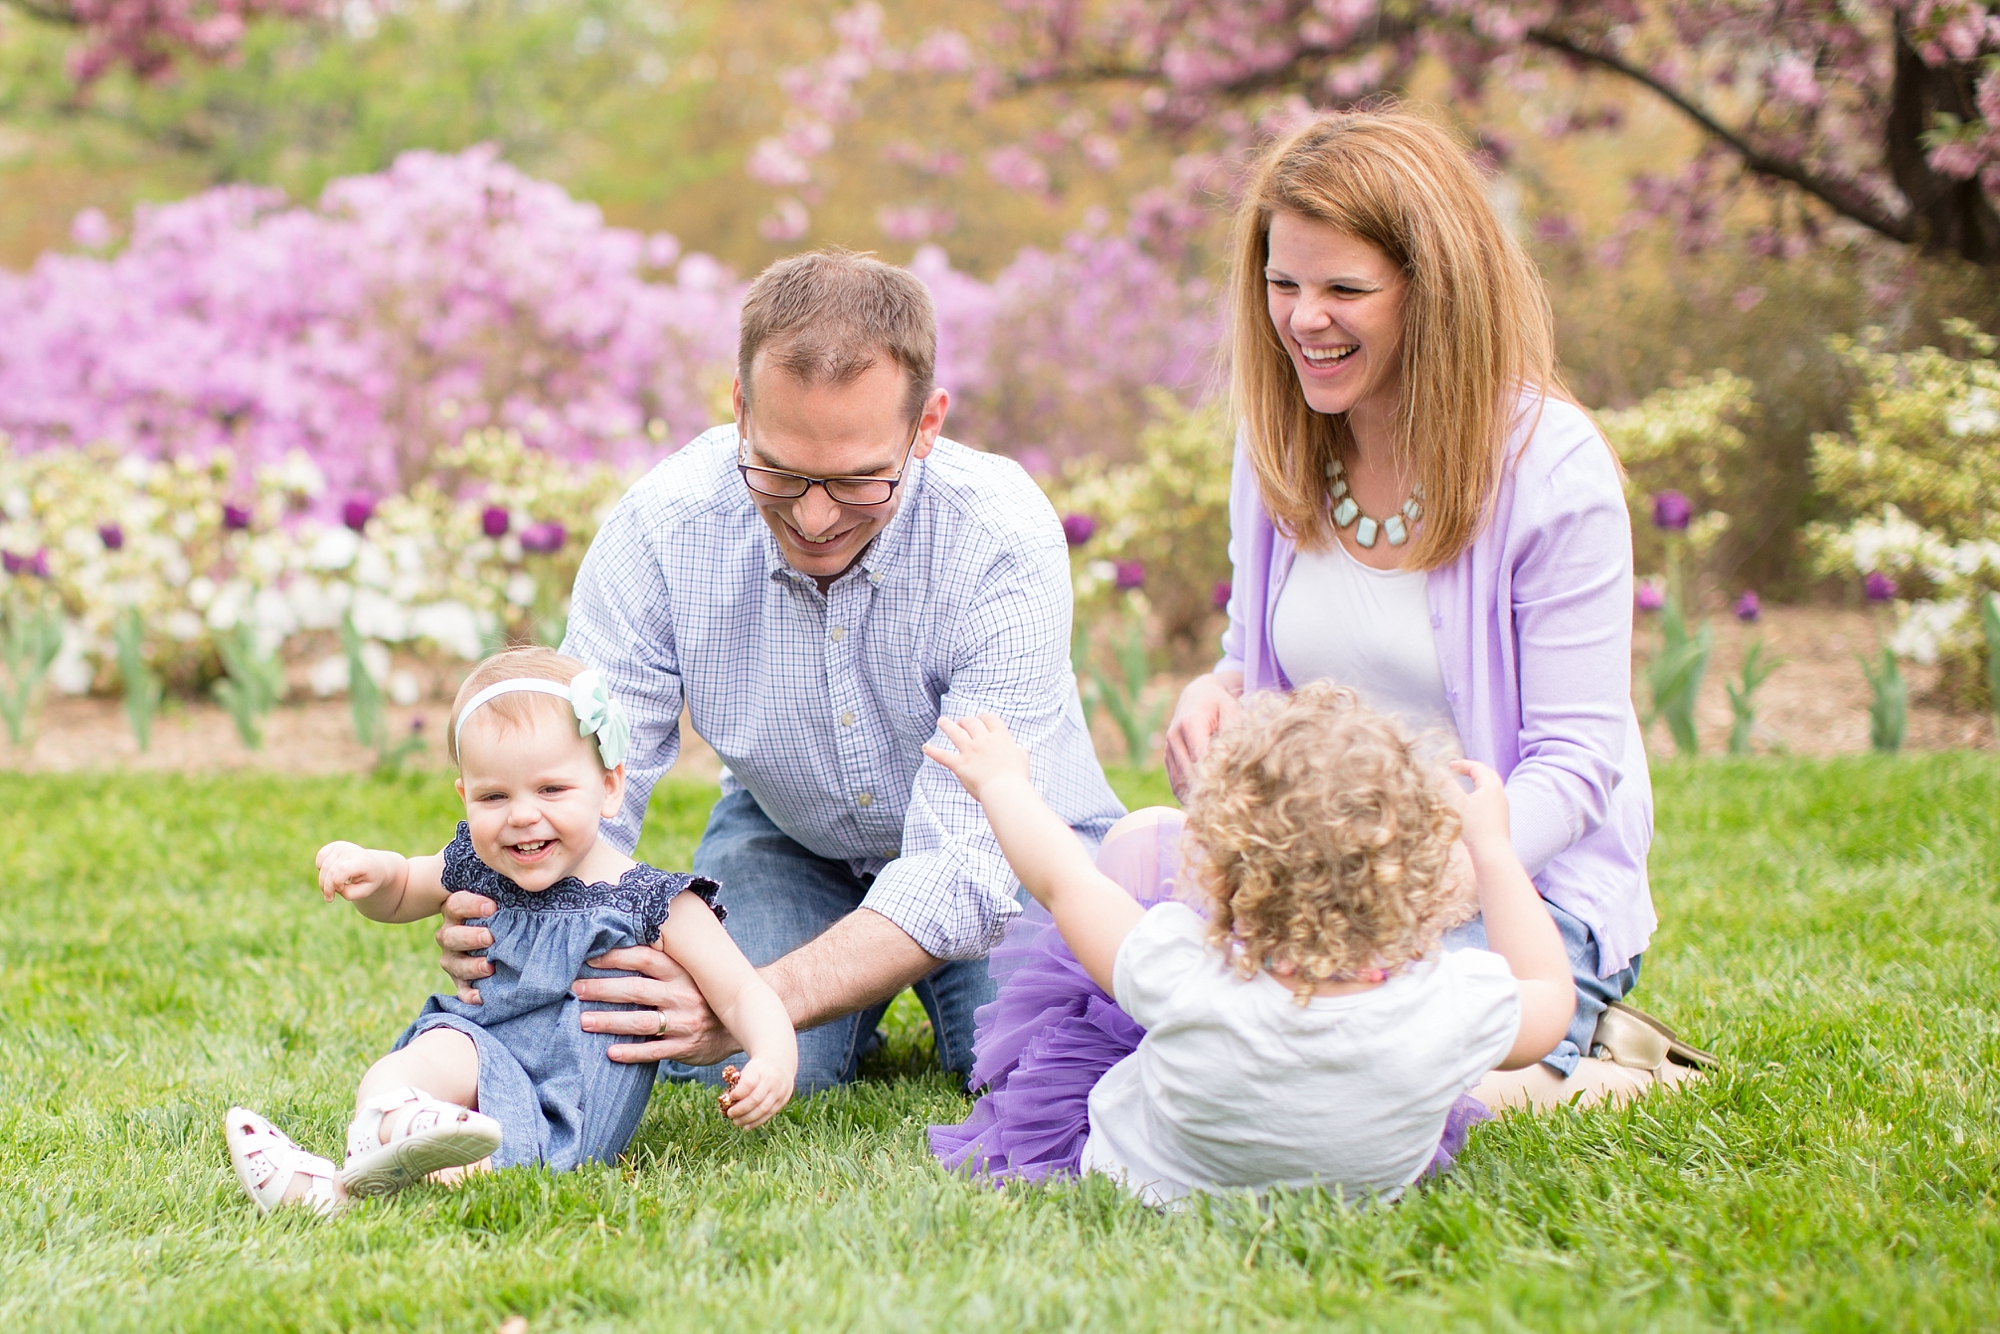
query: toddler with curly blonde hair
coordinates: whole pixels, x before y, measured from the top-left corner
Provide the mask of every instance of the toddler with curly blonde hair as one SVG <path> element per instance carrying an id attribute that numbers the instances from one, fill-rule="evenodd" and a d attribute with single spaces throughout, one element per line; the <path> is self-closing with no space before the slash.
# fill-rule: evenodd
<path id="1" fill-rule="evenodd" d="M 1152 1203 L 1171 1203 L 1193 1192 L 1311 1185 L 1390 1197 L 1449 1160 L 1484 1109 L 1464 1095 L 1490 1071 L 1532 1065 L 1562 1040 L 1574 1008 L 1574 988 L 1561 939 L 1510 843 L 1506 792 L 1491 768 L 1459 759 L 1448 768 L 1471 783 L 1469 793 L 1392 722 L 1361 707 L 1352 691 L 1322 683 L 1248 702 L 1242 718 L 1214 742 L 1191 789 L 1186 816 L 1162 808 L 1134 813 L 1114 828 L 1094 861 L 1034 792 L 1027 755 L 992 717 L 940 722 L 955 750 L 927 747 L 983 805 L 1010 864 L 1048 916 L 1017 923 L 993 958 L 1002 991 L 980 1018 L 973 1083 L 988 1089 L 964 1125 L 932 1127 L 932 1149 L 943 1161 L 1006 1179 L 1098 1170 Z M 1484 915 L 1488 949 L 1442 950 L 1443 931 L 1476 910 Z"/>

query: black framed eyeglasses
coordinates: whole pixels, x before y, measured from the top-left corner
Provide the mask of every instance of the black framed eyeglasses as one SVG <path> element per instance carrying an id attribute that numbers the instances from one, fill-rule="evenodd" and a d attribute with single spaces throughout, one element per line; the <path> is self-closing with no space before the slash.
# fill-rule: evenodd
<path id="1" fill-rule="evenodd" d="M 889 501 L 906 473 L 909 458 L 920 435 L 922 423 L 919 419 L 896 474 L 890 477 L 848 476 L 813 477 L 745 464 L 739 451 L 739 471 L 749 489 L 757 495 L 774 499 L 795 499 L 803 496 L 814 486 L 823 487 L 830 499 L 839 504 L 859 507 L 880 505 Z M 744 437 L 742 444 L 747 447 L 749 438 Z"/>

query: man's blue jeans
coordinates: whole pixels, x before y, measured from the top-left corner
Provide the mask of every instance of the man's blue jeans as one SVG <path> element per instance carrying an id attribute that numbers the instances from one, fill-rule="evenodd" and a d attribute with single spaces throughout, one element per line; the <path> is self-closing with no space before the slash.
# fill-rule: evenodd
<path id="1" fill-rule="evenodd" d="M 859 906 L 873 878 L 854 875 L 845 862 L 821 858 L 792 840 L 771 821 L 747 791 L 738 790 L 717 801 L 693 860 L 693 872 L 717 881 L 728 932 L 753 965 L 761 967 L 809 942 Z M 984 959 L 946 962 L 912 987 L 931 1021 L 939 1064 L 963 1079 L 972 1071 L 973 1013 L 993 998 L 995 989 Z M 854 1080 L 861 1059 L 878 1045 L 877 1028 L 888 1006 L 886 1001 L 799 1033 L 798 1093 L 810 1094 Z M 720 1084 L 721 1064 L 696 1068 L 677 1062 L 661 1062 L 659 1078 Z"/>

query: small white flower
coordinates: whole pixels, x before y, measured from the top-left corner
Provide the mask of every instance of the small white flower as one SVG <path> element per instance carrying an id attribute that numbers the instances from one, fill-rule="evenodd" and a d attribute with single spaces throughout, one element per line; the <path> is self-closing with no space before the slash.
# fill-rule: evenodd
<path id="1" fill-rule="evenodd" d="M 301 629 L 322 630 L 338 628 L 353 597 L 353 587 L 345 583 L 331 580 L 322 582 L 309 576 L 302 576 L 293 580 L 285 593 Z"/>
<path id="2" fill-rule="evenodd" d="M 286 458 L 283 464 L 274 471 L 273 479 L 282 490 L 311 498 L 321 495 L 326 490 L 326 480 L 322 472 L 307 455 L 299 451 L 292 451 Z"/>
<path id="3" fill-rule="evenodd" d="M 49 684 L 60 693 L 71 695 L 84 695 L 91 689 L 95 676 L 95 668 L 88 658 L 98 647 L 81 625 L 74 621 L 67 621 L 64 626 L 62 642 L 56 657 L 50 664 L 47 677 Z"/>
<path id="4" fill-rule="evenodd" d="M 410 626 L 413 637 L 429 639 L 441 649 L 463 660 L 475 660 L 482 656 L 483 642 L 477 617 L 471 608 L 461 602 L 447 601 L 418 606 L 411 613 Z"/>
<path id="5" fill-rule="evenodd" d="M 192 642 L 201 637 L 204 632 L 204 626 L 201 618 L 192 612 L 183 609 L 170 612 L 163 622 L 167 631 L 174 639 L 183 642 Z"/>
<path id="6" fill-rule="evenodd" d="M 1972 635 L 1971 602 L 1963 597 L 1943 600 L 1920 600 L 1910 604 L 1889 643 L 1890 650 L 1898 656 L 1925 665 L 1935 664 L 1942 650 L 1970 645 Z"/>
<path id="7" fill-rule="evenodd" d="M 379 589 L 387 589 L 393 581 L 393 570 L 387 555 L 379 546 L 364 542 L 359 548 L 354 563 L 354 578 L 357 583 Z"/>
<path id="8" fill-rule="evenodd" d="M 1953 436 L 1962 437 L 1971 435 L 1990 436 L 2000 431 L 2000 411 L 1995 410 L 1992 393 L 1985 388 L 1976 387 L 1970 390 L 1960 405 L 1947 415 L 1946 428 Z"/>
<path id="9" fill-rule="evenodd" d="M 417 703 L 421 697 L 421 687 L 418 677 L 412 672 L 406 669 L 391 672 L 388 683 L 388 692 L 392 701 L 400 707 L 408 707 Z"/>
<path id="10" fill-rule="evenodd" d="M 323 698 L 345 691 L 349 683 L 349 662 L 343 653 L 323 658 L 312 666 L 309 676 L 309 686 L 316 696 Z"/>
<path id="11" fill-rule="evenodd" d="M 242 581 L 233 580 L 215 593 L 207 608 L 207 622 L 210 628 L 219 632 L 225 632 L 234 628 L 243 618 L 252 597 L 252 590 Z"/>
<path id="12" fill-rule="evenodd" d="M 197 610 L 206 610 L 217 595 L 217 585 L 206 576 L 199 576 L 190 581 L 187 586 L 187 595 L 189 603 Z"/>
<path id="13" fill-rule="evenodd" d="M 382 644 L 371 640 L 361 646 L 360 657 L 364 668 L 371 679 L 378 685 L 384 684 L 389 678 L 392 667 L 392 660 L 388 649 Z"/>
<path id="14" fill-rule="evenodd" d="M 353 563 L 361 546 L 361 537 L 343 526 L 324 529 L 314 541 L 307 556 L 307 563 L 311 568 L 330 571 L 346 569 Z"/>
<path id="15" fill-rule="evenodd" d="M 281 641 L 299 629 L 299 618 L 283 593 L 276 588 L 266 587 L 257 592 L 251 603 L 250 617 L 260 630 L 278 635 Z"/>
<path id="16" fill-rule="evenodd" d="M 399 643 L 409 637 L 409 614 L 405 607 L 377 590 L 363 587 L 355 589 L 350 615 L 357 632 L 367 638 Z"/>
<path id="17" fill-rule="evenodd" d="M 533 605 L 537 592 L 537 584 L 533 576 L 524 571 L 516 571 L 508 580 L 504 589 L 504 595 L 510 603 L 525 608 Z"/>

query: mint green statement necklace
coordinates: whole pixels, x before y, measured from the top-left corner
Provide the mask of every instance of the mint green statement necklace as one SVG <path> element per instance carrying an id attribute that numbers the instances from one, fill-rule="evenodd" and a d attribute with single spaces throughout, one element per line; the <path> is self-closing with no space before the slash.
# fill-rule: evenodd
<path id="1" fill-rule="evenodd" d="M 1421 518 L 1423 511 L 1421 501 L 1423 491 L 1421 482 L 1413 486 L 1409 497 L 1397 512 L 1380 521 L 1363 514 L 1350 492 L 1341 460 L 1336 459 L 1326 464 L 1326 474 L 1330 481 L 1330 494 L 1335 503 L 1331 517 L 1338 528 L 1355 527 L 1354 540 L 1364 549 L 1373 548 L 1379 532 L 1392 547 L 1400 547 L 1408 540 L 1409 526 Z"/>

